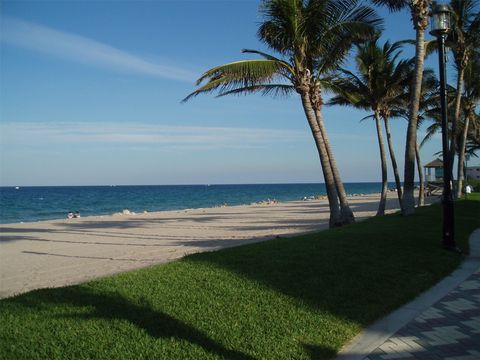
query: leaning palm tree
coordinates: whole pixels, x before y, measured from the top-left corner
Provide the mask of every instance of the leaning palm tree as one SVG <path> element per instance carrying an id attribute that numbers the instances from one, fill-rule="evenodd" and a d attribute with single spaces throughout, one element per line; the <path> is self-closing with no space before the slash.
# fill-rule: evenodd
<path id="1" fill-rule="evenodd" d="M 461 103 L 464 85 L 464 76 L 465 70 L 468 65 L 475 50 L 480 47 L 480 14 L 478 10 L 479 3 L 478 0 L 450 0 L 450 6 L 453 22 L 452 31 L 449 37 L 449 44 L 452 50 L 457 73 L 457 91 L 455 101 L 455 114 L 452 120 L 451 149 L 451 158 L 453 159 L 455 154 L 456 144 L 455 144 L 457 125 L 460 121 Z M 460 185 L 457 188 L 457 197 L 461 196 L 462 189 Z M 458 172 L 460 172 L 460 167 L 463 162 L 458 161 Z M 452 170 L 453 168 L 453 160 L 452 162 Z"/>
<path id="2" fill-rule="evenodd" d="M 403 211 L 403 215 L 409 215 L 415 212 L 414 184 L 415 170 L 415 162 L 417 138 L 418 117 L 421 93 L 422 79 L 424 67 L 425 51 L 425 32 L 428 26 L 429 20 L 429 14 L 430 0 L 371 0 L 378 5 L 385 5 L 392 11 L 398 11 L 404 9 L 409 9 L 416 34 L 415 49 L 415 57 L 414 78 L 409 105 L 409 118 L 407 130 L 405 153 L 404 178 Z"/>
<path id="3" fill-rule="evenodd" d="M 461 105 L 464 87 L 464 78 L 465 70 L 469 64 L 474 53 L 480 46 L 480 21 L 479 4 L 478 0 L 451 0 L 450 5 L 453 21 L 452 31 L 449 40 L 455 62 L 455 66 L 457 70 L 457 92 L 455 100 L 455 113 L 452 124 L 451 145 L 450 144 L 452 160 L 455 155 L 456 146 L 455 141 L 457 137 L 457 127 L 460 126 L 461 109 Z M 459 168 L 463 167 L 463 162 L 459 159 L 457 171 L 458 176 L 463 171 Z M 458 183 L 456 196 L 460 197 L 462 193 L 461 183 Z M 459 152 L 459 157 L 463 155 Z"/>
<path id="4" fill-rule="evenodd" d="M 373 9 L 360 5 L 357 0 L 263 0 L 260 9 L 263 19 L 258 32 L 259 39 L 280 55 L 276 56 L 253 50 L 242 51 L 259 55 L 260 59 L 239 61 L 219 66 L 205 72 L 197 81 L 198 89 L 186 97 L 184 101 L 203 93 L 217 92 L 218 96 L 234 94 L 259 93 L 263 95 L 287 95 L 296 92 L 299 96 L 318 151 L 325 181 L 330 210 L 330 227 L 338 226 L 354 221 L 354 216 L 348 204 L 346 193 L 337 168 L 324 125 L 322 112 L 323 96 L 322 91 L 329 82 L 331 72 L 342 62 L 354 43 L 372 36 L 381 21 L 376 15 Z"/>
<path id="5" fill-rule="evenodd" d="M 383 118 L 387 136 L 389 151 L 395 178 L 400 206 L 402 208 L 402 190 L 390 132 L 389 119 L 392 108 L 407 91 L 409 82 L 409 73 L 412 67 L 411 62 L 405 60 L 397 62 L 399 54 L 400 43 L 391 44 L 387 41 L 382 47 L 377 44 L 378 38 L 357 46 L 358 50 L 355 58 L 357 67 L 357 75 L 345 69 L 339 69 L 343 77 L 336 82 L 334 91 L 338 94 L 329 101 L 329 105 L 342 105 L 351 106 L 373 112 L 372 116 L 375 121 L 379 146 L 381 163 L 382 185 L 381 198 L 377 215 L 384 215 L 387 193 L 387 162 L 381 124 Z"/>
<path id="6" fill-rule="evenodd" d="M 431 69 L 426 69 L 423 76 L 422 83 L 421 99 L 420 99 L 418 123 L 417 124 L 417 130 L 421 127 L 425 119 L 424 114 L 430 109 L 438 104 L 439 100 L 438 96 L 434 97 L 439 87 L 439 81 Z M 416 146 L 416 156 L 417 170 L 419 178 L 419 183 L 418 206 L 424 206 L 425 202 L 425 186 L 426 188 L 425 179 L 420 154 L 420 146 L 417 139 Z"/>
<path id="7" fill-rule="evenodd" d="M 457 198 L 461 197 L 463 187 L 464 175 L 464 167 L 466 147 L 469 132 L 475 133 L 471 125 L 477 126 L 478 117 L 475 112 L 476 106 L 480 100 L 480 53 L 475 51 L 464 71 L 465 77 L 465 92 L 462 100 L 464 120 L 461 126 L 462 130 L 460 136 L 458 147 L 458 154 L 457 189 Z"/>
<path id="8" fill-rule="evenodd" d="M 439 86 L 439 82 L 432 69 L 425 69 L 422 78 L 422 83 L 419 107 L 419 113 L 417 121 L 417 130 L 422 126 L 426 118 L 429 118 L 432 112 L 439 116 L 440 116 L 439 100 L 438 90 Z M 425 182 L 420 153 L 420 148 L 423 144 L 423 141 L 420 145 L 416 140 L 415 149 L 415 153 L 419 183 L 418 206 L 424 206 L 425 188 Z M 408 121 L 409 119 L 409 104 L 411 87 L 409 87 L 409 91 L 398 98 L 394 105 L 391 113 L 392 117 L 401 117 Z M 410 73 L 408 82 L 411 84 L 415 73 Z M 431 49 L 426 52 L 432 52 Z"/>

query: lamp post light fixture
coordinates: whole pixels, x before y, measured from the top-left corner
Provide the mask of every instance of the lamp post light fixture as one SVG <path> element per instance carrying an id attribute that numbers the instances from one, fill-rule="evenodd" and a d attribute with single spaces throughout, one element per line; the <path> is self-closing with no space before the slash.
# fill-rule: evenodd
<path id="1" fill-rule="evenodd" d="M 430 34 L 436 37 L 442 36 L 442 35 L 446 36 L 450 30 L 450 10 L 447 4 L 437 4 L 436 2 L 432 2 L 432 6 L 431 17 L 432 17 Z"/>
<path id="2" fill-rule="evenodd" d="M 450 30 L 450 11 L 448 5 L 433 2 L 431 16 L 432 17 L 430 34 L 437 38 L 439 59 L 440 93 L 441 110 L 442 120 L 442 141 L 443 163 L 443 195 L 442 199 L 443 215 L 443 229 L 442 244 L 445 249 L 455 251 L 459 251 L 456 246 L 454 234 L 454 207 L 451 183 L 452 182 L 451 161 L 449 146 L 447 111 L 446 71 L 446 65 L 445 67 L 446 58 L 445 43 L 447 35 Z"/>

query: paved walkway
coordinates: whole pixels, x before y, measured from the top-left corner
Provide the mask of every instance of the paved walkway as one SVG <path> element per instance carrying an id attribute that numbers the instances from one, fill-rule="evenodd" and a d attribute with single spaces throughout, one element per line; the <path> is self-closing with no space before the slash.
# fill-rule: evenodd
<path id="1" fill-rule="evenodd" d="M 371 353 L 365 360 L 408 359 L 431 360 L 435 359 L 468 360 L 480 360 L 480 268 L 459 286 L 396 333 Z"/>
<path id="2" fill-rule="evenodd" d="M 470 255 L 464 262 L 461 267 L 450 276 L 415 300 L 380 321 L 364 331 L 349 345 L 339 353 L 338 360 L 376 360 L 399 359 L 424 360 L 480 360 L 480 228 L 470 238 Z"/>

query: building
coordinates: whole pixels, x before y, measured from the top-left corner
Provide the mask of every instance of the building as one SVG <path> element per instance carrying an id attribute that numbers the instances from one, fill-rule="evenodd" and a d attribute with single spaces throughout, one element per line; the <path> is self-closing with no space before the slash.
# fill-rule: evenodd
<path id="1" fill-rule="evenodd" d="M 476 179 L 474 180 L 480 180 L 480 166 L 474 166 L 472 167 L 467 167 L 466 170 L 466 178 L 470 180 Z"/>

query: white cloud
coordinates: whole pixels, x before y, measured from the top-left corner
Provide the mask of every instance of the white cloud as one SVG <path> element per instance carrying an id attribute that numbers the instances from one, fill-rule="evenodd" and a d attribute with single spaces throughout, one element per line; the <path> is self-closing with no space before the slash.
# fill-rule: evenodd
<path id="1" fill-rule="evenodd" d="M 95 123 L 91 122 L 77 123 L 62 123 L 6 122 L 0 124 L 0 133 L 3 134 L 0 140 L 1 146 L 32 146 L 80 144 L 87 146 L 97 144 L 104 146 L 122 146 L 136 148 L 143 146 L 165 150 L 187 150 L 230 149 L 234 148 L 241 149 L 265 147 L 273 143 L 291 144 L 301 141 L 310 141 L 309 134 L 301 131 L 296 131 L 272 129 L 180 126 L 173 126 L 139 123 Z"/>
<path id="2" fill-rule="evenodd" d="M 152 62 L 130 53 L 88 38 L 70 33 L 57 30 L 44 26 L 9 17 L 3 17 L 0 35 L 0 41 L 6 43 L 73 61 L 117 70 L 123 72 L 129 72 L 169 79 L 193 82 L 197 75 L 190 71 L 177 67 L 168 66 Z"/>

